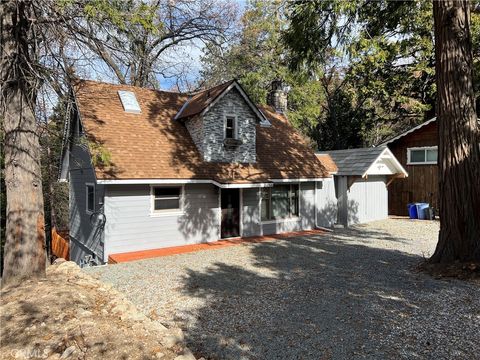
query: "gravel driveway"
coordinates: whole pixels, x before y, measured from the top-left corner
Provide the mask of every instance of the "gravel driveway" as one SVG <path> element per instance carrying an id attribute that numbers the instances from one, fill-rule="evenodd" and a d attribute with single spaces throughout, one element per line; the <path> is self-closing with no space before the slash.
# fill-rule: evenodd
<path id="1" fill-rule="evenodd" d="M 423 256 L 428 257 L 434 249 L 438 232 L 438 222 L 389 219 L 331 233 L 258 243 L 108 266 L 87 270 L 125 293 L 136 305 L 168 326 L 174 324 L 184 330 L 189 348 L 199 357 L 210 359 L 349 359 L 353 358 L 398 359 L 480 359 L 480 287 L 476 284 L 452 280 L 437 280 L 412 270 Z"/>

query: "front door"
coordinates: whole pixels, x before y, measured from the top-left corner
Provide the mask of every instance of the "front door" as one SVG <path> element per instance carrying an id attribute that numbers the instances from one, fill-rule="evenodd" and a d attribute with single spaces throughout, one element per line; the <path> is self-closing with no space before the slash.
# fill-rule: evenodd
<path id="1" fill-rule="evenodd" d="M 240 235 L 239 228 L 240 221 L 239 216 L 239 189 L 221 189 L 221 211 L 222 215 L 221 220 L 221 238 L 237 237 Z"/>

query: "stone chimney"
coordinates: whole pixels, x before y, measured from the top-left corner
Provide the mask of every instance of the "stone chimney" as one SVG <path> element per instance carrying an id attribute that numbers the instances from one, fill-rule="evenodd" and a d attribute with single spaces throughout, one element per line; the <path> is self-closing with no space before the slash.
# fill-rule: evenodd
<path id="1" fill-rule="evenodd" d="M 271 89 L 267 96 L 267 103 L 274 108 L 276 112 L 283 113 L 287 110 L 287 104 L 288 106 L 287 98 L 287 94 L 290 88 L 284 84 L 281 80 L 274 80 L 271 85 Z"/>

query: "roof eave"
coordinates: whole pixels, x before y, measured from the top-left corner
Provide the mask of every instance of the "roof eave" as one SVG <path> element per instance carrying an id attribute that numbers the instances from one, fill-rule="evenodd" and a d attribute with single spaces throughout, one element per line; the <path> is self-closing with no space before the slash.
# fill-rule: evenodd
<path id="1" fill-rule="evenodd" d="M 386 146 L 391 143 L 415 131 L 420 129 L 425 126 L 435 121 L 436 121 L 436 117 L 434 117 L 400 134 L 393 138 L 382 143 L 376 146 L 378 147 L 382 146 Z"/>

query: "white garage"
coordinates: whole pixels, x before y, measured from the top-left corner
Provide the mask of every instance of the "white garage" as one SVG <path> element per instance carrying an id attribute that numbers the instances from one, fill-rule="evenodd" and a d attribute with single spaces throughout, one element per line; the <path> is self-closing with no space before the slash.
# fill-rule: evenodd
<path id="1" fill-rule="evenodd" d="M 409 176 L 405 170 L 387 147 L 352 149 L 331 151 L 327 152 L 336 163 L 338 170 L 334 176 L 335 188 L 335 193 L 337 201 L 337 223 L 345 226 L 388 218 L 388 185 L 396 179 Z"/>

